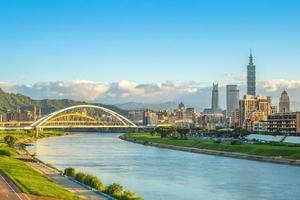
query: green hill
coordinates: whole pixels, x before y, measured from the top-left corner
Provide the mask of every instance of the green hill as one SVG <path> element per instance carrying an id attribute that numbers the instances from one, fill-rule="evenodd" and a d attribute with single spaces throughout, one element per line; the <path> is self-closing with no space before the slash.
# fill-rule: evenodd
<path id="1" fill-rule="evenodd" d="M 25 110 L 33 110 L 35 106 L 42 109 L 42 114 L 48 114 L 57 110 L 71 106 L 85 104 L 92 104 L 90 103 L 78 101 L 75 101 L 67 99 L 51 99 L 37 100 L 31 99 L 31 98 L 20 94 L 8 93 L 4 92 L 0 87 L 0 111 L 5 112 L 9 110 L 14 111 L 18 109 Z M 120 114 L 127 116 L 127 111 L 121 109 L 117 107 L 112 105 L 108 105 L 93 103 L 93 105 L 103 106 L 104 107 L 112 110 Z"/>

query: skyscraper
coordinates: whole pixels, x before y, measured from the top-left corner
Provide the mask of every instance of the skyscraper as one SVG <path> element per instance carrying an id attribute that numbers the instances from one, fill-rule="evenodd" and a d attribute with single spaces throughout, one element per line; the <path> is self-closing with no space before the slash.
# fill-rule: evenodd
<path id="1" fill-rule="evenodd" d="M 282 113 L 286 113 L 290 112 L 290 100 L 288 94 L 286 90 L 284 90 L 281 95 L 279 103 L 279 112 Z"/>
<path id="2" fill-rule="evenodd" d="M 256 96 L 256 69 L 255 69 L 256 67 L 253 62 L 253 60 L 252 51 L 250 50 L 249 64 L 247 66 L 247 94 L 250 95 Z"/>
<path id="3" fill-rule="evenodd" d="M 212 104 L 211 109 L 212 113 L 218 113 L 219 111 L 219 95 L 218 84 L 214 84 L 213 82 L 212 97 Z"/>
<path id="4" fill-rule="evenodd" d="M 231 113 L 235 111 L 238 107 L 239 109 L 239 90 L 237 85 L 227 85 L 226 88 L 226 105 L 227 112 L 226 110 L 227 116 L 228 117 L 229 117 Z"/>

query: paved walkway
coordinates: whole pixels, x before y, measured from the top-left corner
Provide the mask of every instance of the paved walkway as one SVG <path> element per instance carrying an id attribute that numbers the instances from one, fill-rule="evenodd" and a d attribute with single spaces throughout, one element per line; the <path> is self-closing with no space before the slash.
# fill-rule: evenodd
<path id="1" fill-rule="evenodd" d="M 0 199 L 3 200 L 28 200 L 28 198 L 21 193 L 18 189 L 4 174 L 0 173 Z"/>
<path id="2" fill-rule="evenodd" d="M 22 159 L 30 166 L 35 170 L 43 174 L 51 180 L 55 182 L 63 187 L 68 190 L 76 194 L 83 199 L 90 200 L 105 200 L 108 198 L 102 197 L 102 196 L 95 193 L 70 180 L 58 174 L 53 170 L 46 167 L 35 162 L 30 162 L 31 158 L 31 157 L 26 154 L 22 152 L 20 156 L 21 160 Z"/>

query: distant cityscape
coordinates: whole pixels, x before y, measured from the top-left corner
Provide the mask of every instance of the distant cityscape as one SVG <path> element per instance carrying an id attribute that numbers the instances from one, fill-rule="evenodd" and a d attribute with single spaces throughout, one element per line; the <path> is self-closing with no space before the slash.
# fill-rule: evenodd
<path id="1" fill-rule="evenodd" d="M 154 110 L 148 109 L 132 111 L 128 112 L 128 118 L 137 124 L 148 126 L 173 126 L 188 127 L 199 126 L 209 130 L 213 130 L 227 128 L 231 129 L 240 127 L 252 132 L 266 132 L 283 134 L 300 134 L 300 112 L 292 112 L 290 109 L 290 100 L 287 90 L 283 91 L 279 100 L 279 105 L 273 105 L 271 96 L 257 95 L 256 90 L 256 67 L 252 53 L 250 49 L 249 63 L 247 66 L 247 94 L 244 94 L 241 99 L 238 85 L 226 85 L 226 110 L 222 110 L 219 105 L 219 83 L 213 83 L 211 99 L 211 107 L 204 109 L 202 113 L 197 111 L 193 107 L 186 107 L 182 101 L 174 111 L 162 110 Z"/>
<path id="2" fill-rule="evenodd" d="M 213 83 L 211 95 L 211 107 L 205 109 L 201 112 L 192 107 L 186 107 L 183 102 L 179 103 L 178 108 L 172 111 L 165 109 L 156 110 L 152 109 L 141 109 L 128 111 L 128 119 L 140 126 L 174 126 L 190 128 L 191 127 L 201 127 L 206 130 L 228 129 L 243 128 L 251 132 L 264 132 L 280 134 L 292 134 L 290 135 L 300 134 L 300 112 L 292 112 L 290 109 L 290 99 L 287 91 L 283 89 L 278 106 L 272 104 L 272 98 L 269 96 L 257 95 L 256 88 L 256 67 L 251 49 L 250 51 L 249 62 L 247 66 L 247 93 L 240 98 L 240 91 L 238 85 L 230 84 L 226 86 L 226 110 L 221 110 L 219 103 L 219 83 Z M 35 121 L 42 117 L 42 109 L 34 106 L 32 110 L 28 109 L 24 110 L 19 109 L 13 110 L 8 110 L 0 112 L 0 122 L 25 121 Z"/>

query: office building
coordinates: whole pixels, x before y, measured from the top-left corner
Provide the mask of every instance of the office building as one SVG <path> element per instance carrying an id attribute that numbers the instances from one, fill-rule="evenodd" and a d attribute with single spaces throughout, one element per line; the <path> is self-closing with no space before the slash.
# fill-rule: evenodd
<path id="1" fill-rule="evenodd" d="M 212 113 L 218 113 L 220 109 L 219 106 L 219 93 L 218 84 L 213 84 L 212 95 L 211 110 Z"/>
<path id="2" fill-rule="evenodd" d="M 231 113 L 235 111 L 238 107 L 239 109 L 239 90 L 237 85 L 227 85 L 226 88 L 226 113 L 227 117 L 230 117 Z"/>
<path id="3" fill-rule="evenodd" d="M 290 111 L 290 99 L 286 90 L 284 90 L 281 95 L 279 102 L 279 112 L 282 113 L 289 113 Z"/>
<path id="4" fill-rule="evenodd" d="M 249 64 L 247 66 L 247 94 L 250 95 L 256 96 L 256 67 L 253 62 L 253 58 L 252 53 L 250 50 Z"/>

